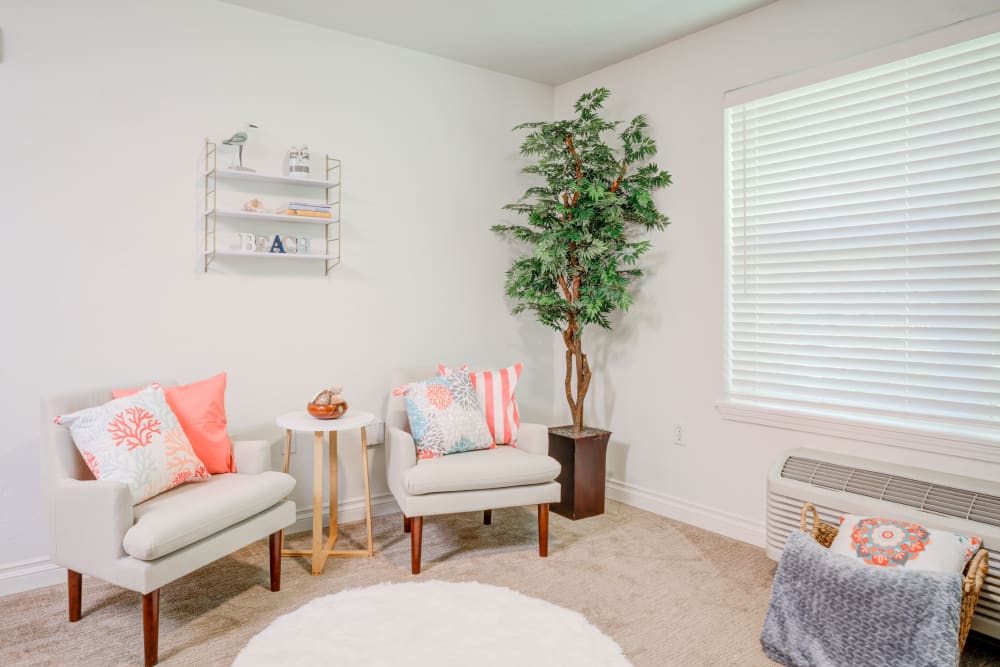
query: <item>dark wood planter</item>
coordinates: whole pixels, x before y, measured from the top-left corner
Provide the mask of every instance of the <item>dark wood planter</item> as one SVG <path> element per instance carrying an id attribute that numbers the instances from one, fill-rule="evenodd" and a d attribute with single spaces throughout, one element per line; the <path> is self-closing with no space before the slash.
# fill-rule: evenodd
<path id="1" fill-rule="evenodd" d="M 580 434 L 574 434 L 571 426 L 549 427 L 549 455 L 560 462 L 562 469 L 557 481 L 561 484 L 561 501 L 551 506 L 552 511 L 573 520 L 596 516 L 604 513 L 605 499 L 606 453 L 611 432 L 587 427 Z"/>

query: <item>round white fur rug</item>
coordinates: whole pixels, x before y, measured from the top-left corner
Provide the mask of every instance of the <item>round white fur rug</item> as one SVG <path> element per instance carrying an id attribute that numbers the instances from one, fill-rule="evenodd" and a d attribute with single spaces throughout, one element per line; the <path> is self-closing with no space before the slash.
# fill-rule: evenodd
<path id="1" fill-rule="evenodd" d="M 234 667 L 288 665 L 404 666 L 537 666 L 609 667 L 630 665 L 618 644 L 595 628 L 581 614 L 502 587 L 481 584 L 431 581 L 418 583 L 382 584 L 320 597 L 279 618 L 250 640 L 234 661 Z"/>

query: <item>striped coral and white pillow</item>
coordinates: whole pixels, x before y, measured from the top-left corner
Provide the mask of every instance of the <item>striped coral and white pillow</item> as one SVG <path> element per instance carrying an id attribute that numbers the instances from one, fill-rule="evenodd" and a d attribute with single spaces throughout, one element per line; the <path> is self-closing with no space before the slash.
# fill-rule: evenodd
<path id="1" fill-rule="evenodd" d="M 487 424 L 496 444 L 516 445 L 520 421 L 515 395 L 516 386 L 523 368 L 522 362 L 499 370 L 469 372 L 485 416 Z M 439 364 L 438 371 L 441 376 L 451 373 L 453 369 Z M 467 370 L 467 365 L 463 364 L 459 370 Z"/>

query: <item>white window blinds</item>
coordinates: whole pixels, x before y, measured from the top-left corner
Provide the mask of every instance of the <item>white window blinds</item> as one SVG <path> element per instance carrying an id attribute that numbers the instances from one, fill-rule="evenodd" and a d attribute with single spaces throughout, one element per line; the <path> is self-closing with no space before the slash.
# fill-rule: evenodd
<path id="1" fill-rule="evenodd" d="M 727 376 L 729 398 L 786 407 L 804 407 L 897 421 L 932 420 L 994 433 L 1000 424 L 1000 32 L 980 38 L 726 109 L 728 260 Z"/>

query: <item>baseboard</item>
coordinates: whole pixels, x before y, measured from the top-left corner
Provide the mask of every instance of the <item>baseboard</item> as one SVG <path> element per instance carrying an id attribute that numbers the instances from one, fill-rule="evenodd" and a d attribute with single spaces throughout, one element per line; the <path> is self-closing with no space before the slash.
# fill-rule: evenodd
<path id="1" fill-rule="evenodd" d="M 64 584 L 66 580 L 65 569 L 54 564 L 45 557 L 40 557 L 0 565 L 0 597 L 56 584 Z M 365 506 L 363 497 L 346 500 L 338 504 L 339 520 L 341 524 L 365 520 Z M 372 497 L 372 516 L 396 513 L 398 508 L 389 492 Z M 312 525 L 312 507 L 297 509 L 296 522 L 285 531 L 291 533 L 309 531 Z M 324 504 L 323 508 L 325 525 L 328 504 Z"/>
<path id="2" fill-rule="evenodd" d="M 714 532 L 761 547 L 765 547 L 765 526 L 764 522 L 681 498 L 614 479 L 608 478 L 606 483 L 607 495 L 611 499 Z"/>
<path id="3" fill-rule="evenodd" d="M 39 557 L 30 559 L 0 565 L 0 596 L 21 592 L 66 582 L 65 569 L 54 564 L 45 557 Z"/>

